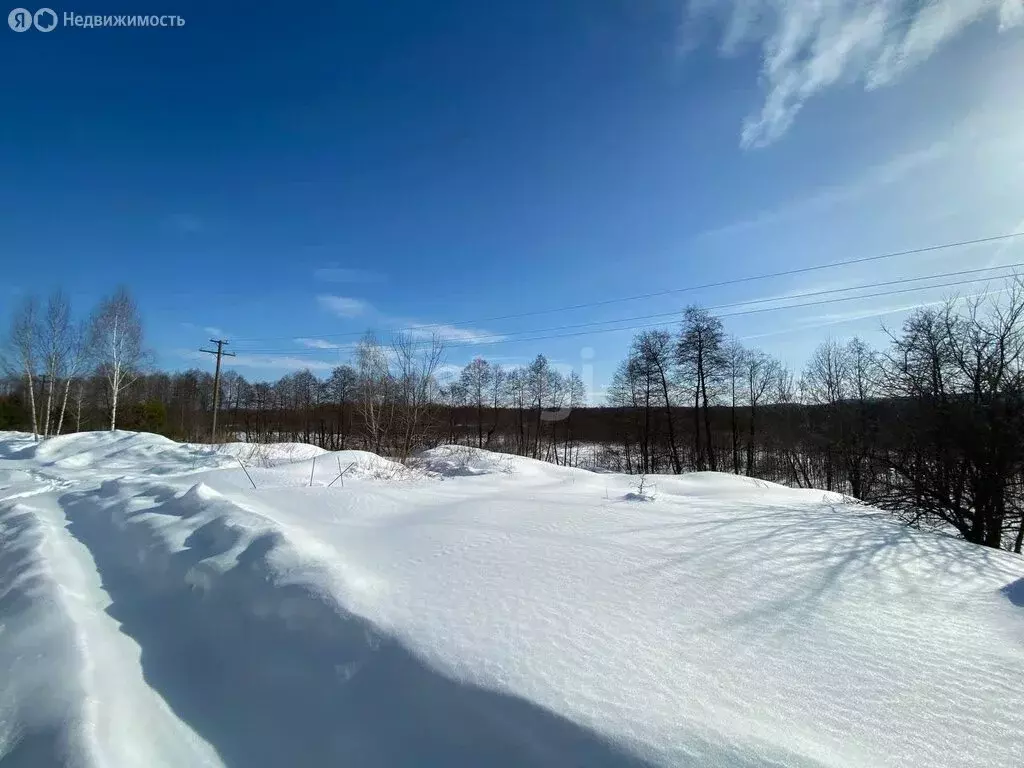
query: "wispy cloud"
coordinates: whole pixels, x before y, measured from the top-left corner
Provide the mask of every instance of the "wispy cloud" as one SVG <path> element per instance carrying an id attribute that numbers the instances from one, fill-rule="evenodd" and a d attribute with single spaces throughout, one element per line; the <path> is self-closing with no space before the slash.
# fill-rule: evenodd
<path id="1" fill-rule="evenodd" d="M 317 301 L 322 308 L 342 318 L 353 318 L 364 314 L 372 308 L 368 303 L 360 299 L 326 294 L 317 296 Z"/>
<path id="2" fill-rule="evenodd" d="M 446 324 L 435 324 L 407 323 L 408 330 L 415 338 L 428 339 L 435 335 L 444 341 L 470 343 L 492 343 L 504 339 L 504 337 L 482 329 L 477 329 Z"/>
<path id="3" fill-rule="evenodd" d="M 355 268 L 346 268 L 332 266 L 314 270 L 314 278 L 320 282 L 341 283 L 373 283 L 382 282 L 386 279 L 385 275 L 373 271 Z"/>
<path id="4" fill-rule="evenodd" d="M 295 342 L 304 347 L 312 349 L 322 349 L 326 350 L 335 349 L 340 349 L 346 346 L 345 345 L 321 339 L 309 338 L 296 338 Z"/>
<path id="5" fill-rule="evenodd" d="M 885 162 L 872 167 L 848 182 L 824 187 L 805 197 L 793 200 L 774 208 L 762 211 L 753 216 L 701 233 L 698 237 L 709 238 L 733 235 L 755 228 L 780 224 L 822 213 L 836 207 L 866 197 L 911 178 L 923 169 L 941 161 L 951 153 L 952 143 L 945 141 L 939 141 L 924 149 L 902 153 Z"/>
<path id="6" fill-rule="evenodd" d="M 294 371 L 307 368 L 318 371 L 328 371 L 338 365 L 338 361 L 321 360 L 289 355 L 239 353 L 226 361 L 229 368 L 246 368 L 264 370 Z M 205 365 L 210 363 L 210 356 L 194 349 L 175 349 L 172 354 L 182 359 L 199 362 Z"/>
<path id="7" fill-rule="evenodd" d="M 1024 0 L 899 0 L 690 0 L 689 13 L 691 23 L 711 14 L 723 22 L 719 50 L 725 55 L 733 55 L 749 42 L 762 47 L 762 80 L 766 94 L 762 107 L 744 121 L 740 143 L 746 147 L 761 147 L 779 139 L 788 129 L 807 100 L 836 84 L 860 83 L 869 89 L 893 83 L 911 68 L 931 57 L 940 47 L 972 23 L 991 16 L 1003 31 L 1024 22 Z"/>
<path id="8" fill-rule="evenodd" d="M 910 312 L 917 309 L 943 305 L 950 300 L 967 300 L 982 297 L 995 297 L 1006 292 L 1007 287 L 995 287 L 980 291 L 975 291 L 961 294 L 948 292 L 939 298 L 912 302 L 906 301 L 895 303 L 882 303 L 873 307 L 853 308 L 847 311 L 835 311 L 806 316 L 797 320 L 791 325 L 781 329 L 743 336 L 740 341 L 750 341 L 778 336 L 810 329 L 816 329 L 868 319 L 878 318 Z"/>
<path id="9" fill-rule="evenodd" d="M 339 363 L 334 362 L 290 356 L 270 355 L 252 355 L 240 354 L 230 360 L 231 366 L 244 368 L 263 369 L 299 370 L 307 368 L 311 370 L 330 370 Z"/>
<path id="10" fill-rule="evenodd" d="M 200 326 L 191 322 L 181 322 L 180 327 L 185 330 L 192 332 L 201 332 L 208 335 L 220 338 L 230 338 L 230 333 L 218 327 L 212 326 Z"/>

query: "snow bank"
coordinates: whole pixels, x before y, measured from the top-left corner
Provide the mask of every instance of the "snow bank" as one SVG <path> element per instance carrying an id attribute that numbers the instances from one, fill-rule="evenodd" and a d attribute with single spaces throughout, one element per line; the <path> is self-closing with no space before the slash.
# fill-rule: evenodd
<path id="1" fill-rule="evenodd" d="M 0 452 L 0 457 L 28 461 L 39 467 L 73 471 L 94 469 L 106 473 L 129 473 L 133 475 L 174 475 L 215 467 L 230 466 L 230 461 L 210 456 L 209 452 L 192 446 L 186 446 L 156 434 L 116 431 L 71 434 L 53 437 L 36 442 L 23 433 L 7 433 L 15 435 L 7 444 L 7 450 Z"/>
<path id="2" fill-rule="evenodd" d="M 329 551 L 295 531 L 286 533 L 200 482 L 181 495 L 169 486 L 138 486 L 110 480 L 99 491 L 71 495 L 65 502 L 74 535 L 89 547 L 112 601 L 110 613 L 142 648 L 147 680 L 213 745 L 228 766 L 335 765 L 340 760 L 362 766 L 427 765 L 561 765 L 561 754 L 574 753 L 591 766 L 641 764 L 601 738 L 541 708 L 440 675 L 394 638 L 344 607 L 352 583 L 366 591 L 373 578 L 324 557 Z"/>
<path id="3" fill-rule="evenodd" d="M 328 452 L 314 445 L 299 443 L 252 443 L 237 442 L 214 445 L 188 444 L 190 448 L 208 453 L 212 456 L 239 459 L 245 464 L 260 467 L 272 467 L 295 462 L 306 461 L 323 455 Z"/>
<path id="4" fill-rule="evenodd" d="M 591 474 L 586 470 L 560 466 L 530 458 L 501 453 L 497 453 L 469 446 L 457 445 L 445 445 L 423 451 L 415 457 L 413 464 L 430 475 L 450 477 L 490 475 L 501 474 L 537 478 L 563 478 L 582 473 Z"/>
<path id="5" fill-rule="evenodd" d="M 32 764 L 73 753 L 84 765 L 472 765 L 965 766 L 1018 768 L 1024 729 L 1024 560 L 898 525 L 882 514 L 820 491 L 802 491 L 715 473 L 647 478 L 640 504 L 636 477 L 592 473 L 469 449 L 438 448 L 422 455 L 420 478 L 373 454 L 346 451 L 252 469 L 254 490 L 233 458 L 222 468 L 218 458 L 124 434 L 79 436 L 38 449 L 18 436 L 0 435 L 0 724 L 0 758 Z M 354 463 L 344 483 L 326 487 L 339 468 Z M 64 461 L 88 452 L 92 465 Z"/>

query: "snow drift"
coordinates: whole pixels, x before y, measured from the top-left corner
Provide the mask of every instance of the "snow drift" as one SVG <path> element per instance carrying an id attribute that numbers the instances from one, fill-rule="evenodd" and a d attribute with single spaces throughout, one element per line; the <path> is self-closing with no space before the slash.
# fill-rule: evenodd
<path id="1" fill-rule="evenodd" d="M 269 447 L 249 467 L 255 490 L 238 465 L 248 447 L 181 446 L 151 435 L 99 433 L 60 437 L 37 445 L 24 435 L 0 432 L 0 756 L 9 765 L 423 765 L 1018 766 L 1024 746 L 1024 563 L 1021 558 L 898 526 L 882 514 L 827 494 L 709 473 L 649 479 L 639 504 L 635 477 L 592 473 L 471 449 L 440 448 L 423 454 L 414 472 L 372 454 Z"/>

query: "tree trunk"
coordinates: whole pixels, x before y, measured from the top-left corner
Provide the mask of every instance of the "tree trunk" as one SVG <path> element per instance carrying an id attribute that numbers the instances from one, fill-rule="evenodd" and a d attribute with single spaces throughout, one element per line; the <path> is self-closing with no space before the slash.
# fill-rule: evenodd
<path id="1" fill-rule="evenodd" d="M 69 392 L 72 383 L 72 379 L 68 378 L 65 388 L 60 409 L 60 414 L 56 434 L 61 434 L 65 415 Z"/>
<path id="2" fill-rule="evenodd" d="M 50 433 L 51 420 L 52 416 L 52 405 L 54 385 L 54 377 L 50 375 L 47 379 L 47 389 L 45 411 L 45 419 L 43 427 L 43 433 L 44 437 L 48 437 Z"/>
<path id="3" fill-rule="evenodd" d="M 700 429 L 700 413 L 699 384 L 695 389 L 694 412 L 694 447 L 696 467 L 698 471 L 703 471 L 705 467 L 701 450 Z"/>
<path id="4" fill-rule="evenodd" d="M 732 446 L 734 474 L 740 474 L 739 461 L 739 444 L 737 414 L 735 383 L 735 377 L 732 384 L 731 413 Z"/>
<path id="5" fill-rule="evenodd" d="M 665 403 L 667 424 L 672 464 L 674 473 L 681 474 L 681 467 L 675 438 L 671 406 L 666 378 L 663 371 L 661 371 L 661 381 Z"/>
<path id="6" fill-rule="evenodd" d="M 110 431 L 116 430 L 116 418 L 119 392 L 121 381 L 120 368 L 119 364 L 115 362 L 110 381 L 111 387 L 111 422 Z"/>
<path id="7" fill-rule="evenodd" d="M 643 440 L 641 445 L 642 451 L 642 469 L 644 474 L 649 473 L 651 464 L 650 455 L 650 389 L 648 385 L 646 389 L 644 408 L 644 427 Z"/>
<path id="8" fill-rule="evenodd" d="M 755 473 L 754 462 L 755 423 L 756 411 L 756 406 L 751 402 L 749 437 L 747 448 L 747 463 L 746 472 L 747 476 L 753 477 Z"/>
<path id="9" fill-rule="evenodd" d="M 32 422 L 33 434 L 34 439 L 38 440 L 38 425 L 35 401 L 34 384 L 31 371 L 27 371 L 26 375 L 28 383 L 28 390 L 30 398 L 30 405 Z"/>
<path id="10" fill-rule="evenodd" d="M 84 394 L 84 382 L 80 382 L 76 404 L 76 432 L 81 432 L 82 410 L 82 406 Z"/>
<path id="11" fill-rule="evenodd" d="M 706 439 L 708 458 L 708 464 L 711 471 L 717 471 L 717 464 L 712 442 L 712 436 L 708 398 L 706 388 L 706 379 L 702 378 L 702 393 Z"/>

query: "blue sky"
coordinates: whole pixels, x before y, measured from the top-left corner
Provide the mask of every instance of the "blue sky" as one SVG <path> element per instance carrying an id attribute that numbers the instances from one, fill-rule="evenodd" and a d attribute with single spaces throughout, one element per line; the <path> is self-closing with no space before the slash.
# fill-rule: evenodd
<path id="1" fill-rule="evenodd" d="M 7 285 L 0 298 L 5 315 L 21 295 L 63 286 L 82 310 L 119 282 L 129 285 L 143 309 L 148 343 L 166 369 L 212 364 L 195 350 L 212 334 L 232 339 L 236 369 L 251 379 L 275 377 L 305 364 L 325 371 L 364 330 L 437 324 L 450 341 L 448 362 L 457 366 L 478 353 L 514 365 L 541 353 L 583 372 L 599 392 L 626 350 L 633 330 L 518 341 L 530 337 L 589 330 L 552 328 L 674 312 L 693 301 L 709 306 L 1024 261 L 1024 241 L 963 248 L 777 279 L 554 312 L 548 310 L 1024 229 L 1024 34 L 1023 0 L 876 1 L 817 3 L 807 0 L 520 0 L 513 2 L 324 2 L 305 8 L 258 5 L 239 13 L 214 3 L 97 3 L 56 12 L 179 14 L 185 27 L 1 31 L 6 104 L 0 127 L 0 246 Z M 899 324 L 899 309 L 952 292 L 936 290 L 726 318 L 727 330 L 799 367 L 822 337 L 860 334 L 878 343 L 881 323 Z"/>

